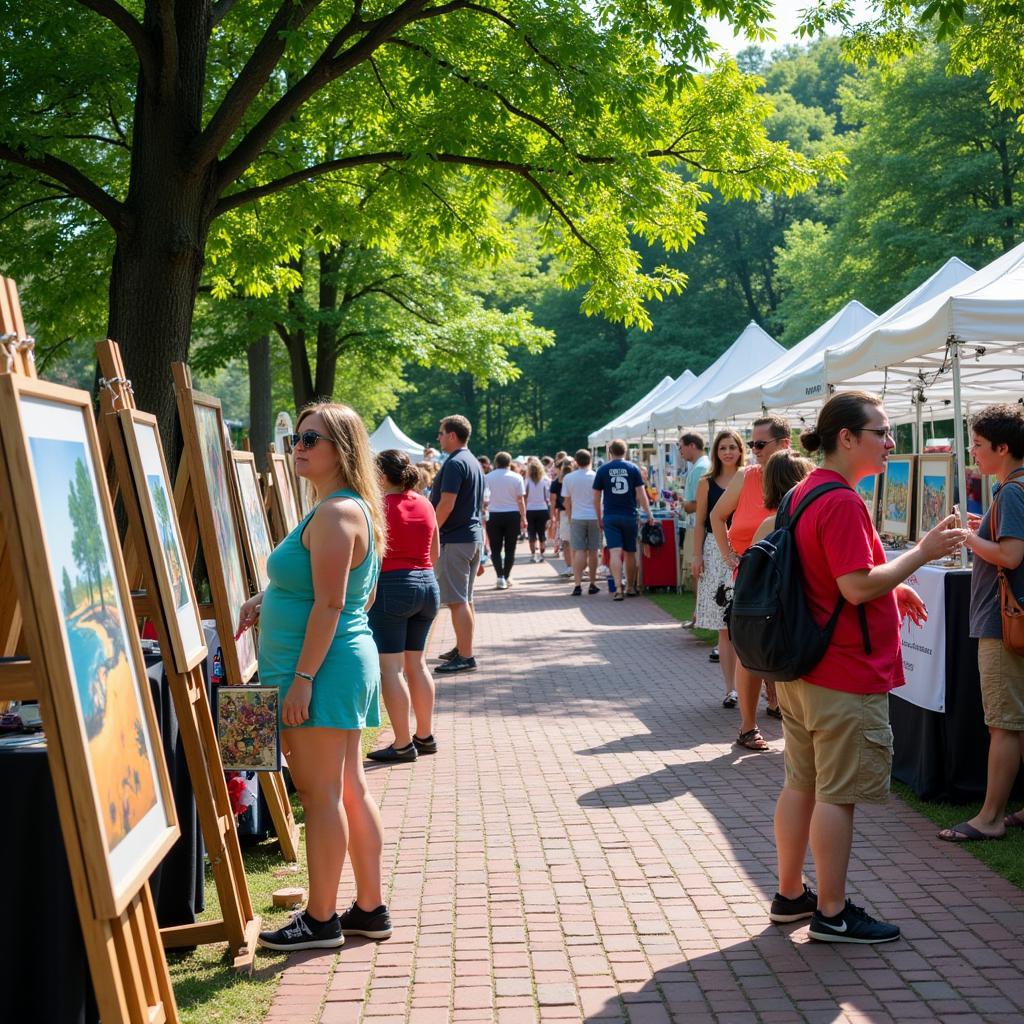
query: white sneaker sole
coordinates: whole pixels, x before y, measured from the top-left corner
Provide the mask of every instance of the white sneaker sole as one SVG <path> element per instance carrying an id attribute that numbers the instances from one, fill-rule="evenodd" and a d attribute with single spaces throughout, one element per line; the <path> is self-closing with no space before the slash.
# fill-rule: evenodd
<path id="1" fill-rule="evenodd" d="M 360 936 L 378 940 L 390 938 L 393 933 L 393 929 L 381 930 L 376 931 L 356 929 L 343 929 L 343 935 L 348 936 Z"/>
<path id="2" fill-rule="evenodd" d="M 263 948 L 278 951 L 288 952 L 322 948 L 323 949 L 332 949 L 342 947 L 345 941 L 344 934 L 335 938 L 314 940 L 310 940 L 299 943 L 276 943 L 258 937 L 258 945 Z"/>
<path id="3" fill-rule="evenodd" d="M 813 915 L 813 911 L 807 911 L 793 914 L 789 914 L 769 913 L 769 918 L 773 923 L 787 924 L 811 918 Z"/>
<path id="4" fill-rule="evenodd" d="M 828 943 L 869 944 L 881 944 L 897 940 L 901 938 L 900 932 L 890 937 L 870 939 L 853 937 L 849 935 L 834 932 L 824 933 L 816 933 L 809 929 L 808 934 L 812 940 Z"/>

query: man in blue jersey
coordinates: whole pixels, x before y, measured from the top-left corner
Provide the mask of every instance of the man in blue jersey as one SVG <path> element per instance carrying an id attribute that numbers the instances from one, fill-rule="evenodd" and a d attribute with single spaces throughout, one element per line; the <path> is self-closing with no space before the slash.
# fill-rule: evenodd
<path id="1" fill-rule="evenodd" d="M 611 579 L 617 584 L 613 600 L 622 600 L 624 596 L 637 596 L 637 507 L 642 509 L 648 522 L 654 523 L 649 501 L 639 467 L 625 459 L 627 447 L 624 441 L 617 439 L 608 444 L 610 460 L 602 464 L 597 471 L 593 482 L 594 504 L 599 526 L 603 530 L 609 551 Z M 622 579 L 623 560 L 625 563 L 625 584 Z"/>

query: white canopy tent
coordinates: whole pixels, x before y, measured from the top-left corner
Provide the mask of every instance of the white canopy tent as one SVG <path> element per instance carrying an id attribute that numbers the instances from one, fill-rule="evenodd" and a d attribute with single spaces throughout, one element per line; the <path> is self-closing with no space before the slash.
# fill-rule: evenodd
<path id="1" fill-rule="evenodd" d="M 721 395 L 745 381 L 749 376 L 785 354 L 786 350 L 752 320 L 731 345 L 689 387 L 670 394 L 653 410 L 649 418 L 650 429 L 677 429 L 703 423 L 702 419 L 684 419 L 682 413 L 698 406 L 708 398 Z"/>
<path id="2" fill-rule="evenodd" d="M 666 392 L 675 382 L 671 376 L 665 376 L 659 383 L 631 407 L 588 436 L 588 443 L 591 448 L 605 445 L 616 437 L 624 424 L 650 410 L 656 403 L 660 396 Z M 678 380 L 692 381 L 697 377 L 687 368 Z"/>
<path id="3" fill-rule="evenodd" d="M 391 449 L 395 449 L 406 453 L 415 464 L 423 458 L 424 446 L 414 441 L 402 432 L 390 416 L 386 416 L 369 438 L 371 449 L 375 454 Z"/>
<path id="4" fill-rule="evenodd" d="M 765 404 L 762 393 L 762 385 L 775 378 L 784 376 L 794 367 L 801 365 L 812 356 L 843 342 L 877 318 L 873 312 L 857 300 L 852 300 L 823 324 L 779 357 L 748 376 L 741 386 L 689 406 L 682 411 L 682 418 L 689 422 L 728 421 L 734 424 L 741 418 L 748 423 L 762 414 Z"/>

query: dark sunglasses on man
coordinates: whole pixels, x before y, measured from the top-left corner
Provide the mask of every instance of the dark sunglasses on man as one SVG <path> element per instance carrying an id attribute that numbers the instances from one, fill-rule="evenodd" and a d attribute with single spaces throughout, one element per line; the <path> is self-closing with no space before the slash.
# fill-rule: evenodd
<path id="1" fill-rule="evenodd" d="M 306 430 L 299 433 L 294 433 L 286 436 L 293 449 L 299 446 L 300 441 L 304 449 L 313 449 L 320 439 L 333 443 L 332 439 L 313 430 Z"/>
<path id="2" fill-rule="evenodd" d="M 776 438 L 773 438 L 769 440 L 763 440 L 753 441 L 749 443 L 749 447 L 755 451 L 761 451 L 766 447 L 771 444 L 777 443 L 780 439 Z"/>

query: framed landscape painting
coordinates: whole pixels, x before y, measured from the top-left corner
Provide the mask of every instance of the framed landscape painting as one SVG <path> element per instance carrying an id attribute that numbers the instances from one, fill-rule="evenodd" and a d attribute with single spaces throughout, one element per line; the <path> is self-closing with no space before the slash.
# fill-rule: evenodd
<path id="1" fill-rule="evenodd" d="M 42 662 L 37 669 L 51 705 L 46 729 L 51 743 L 59 743 L 66 768 L 92 896 L 100 917 L 118 916 L 177 838 L 177 822 L 96 433 L 90 394 L 38 381 L 0 376 L 0 417 L 19 537 L 27 569 L 19 588 L 30 591 L 32 615 Z"/>
<path id="2" fill-rule="evenodd" d="M 952 466 L 952 456 L 947 454 L 924 454 L 919 457 L 917 468 L 917 537 L 923 536 L 952 512 L 953 499 Z"/>
<path id="3" fill-rule="evenodd" d="M 123 425 L 130 466 L 135 482 L 150 550 L 153 551 L 160 599 L 167 614 L 175 665 L 178 671 L 184 673 L 203 661 L 207 654 L 199 613 L 174 504 L 156 419 L 148 413 L 125 409 L 117 413 Z"/>
<path id="4" fill-rule="evenodd" d="M 269 584 L 269 577 L 267 573 L 267 561 L 274 548 L 263 504 L 254 456 L 251 452 L 233 451 L 231 454 L 243 540 L 254 587 L 258 591 L 266 590 Z"/>
<path id="5" fill-rule="evenodd" d="M 298 504 L 293 481 L 293 477 L 288 464 L 288 456 L 271 452 L 268 455 L 269 474 L 272 482 L 270 492 L 272 516 L 275 521 L 275 527 L 279 535 L 278 539 L 282 539 L 299 523 Z"/>
<path id="6" fill-rule="evenodd" d="M 915 455 L 889 455 L 887 462 L 883 486 L 880 533 L 904 540 L 911 540 L 913 511 L 912 498 Z"/>
<path id="7" fill-rule="evenodd" d="M 879 491 L 880 475 L 876 474 L 862 479 L 857 483 L 855 490 L 865 503 L 872 523 L 876 524 L 877 520 L 878 498 Z"/>

